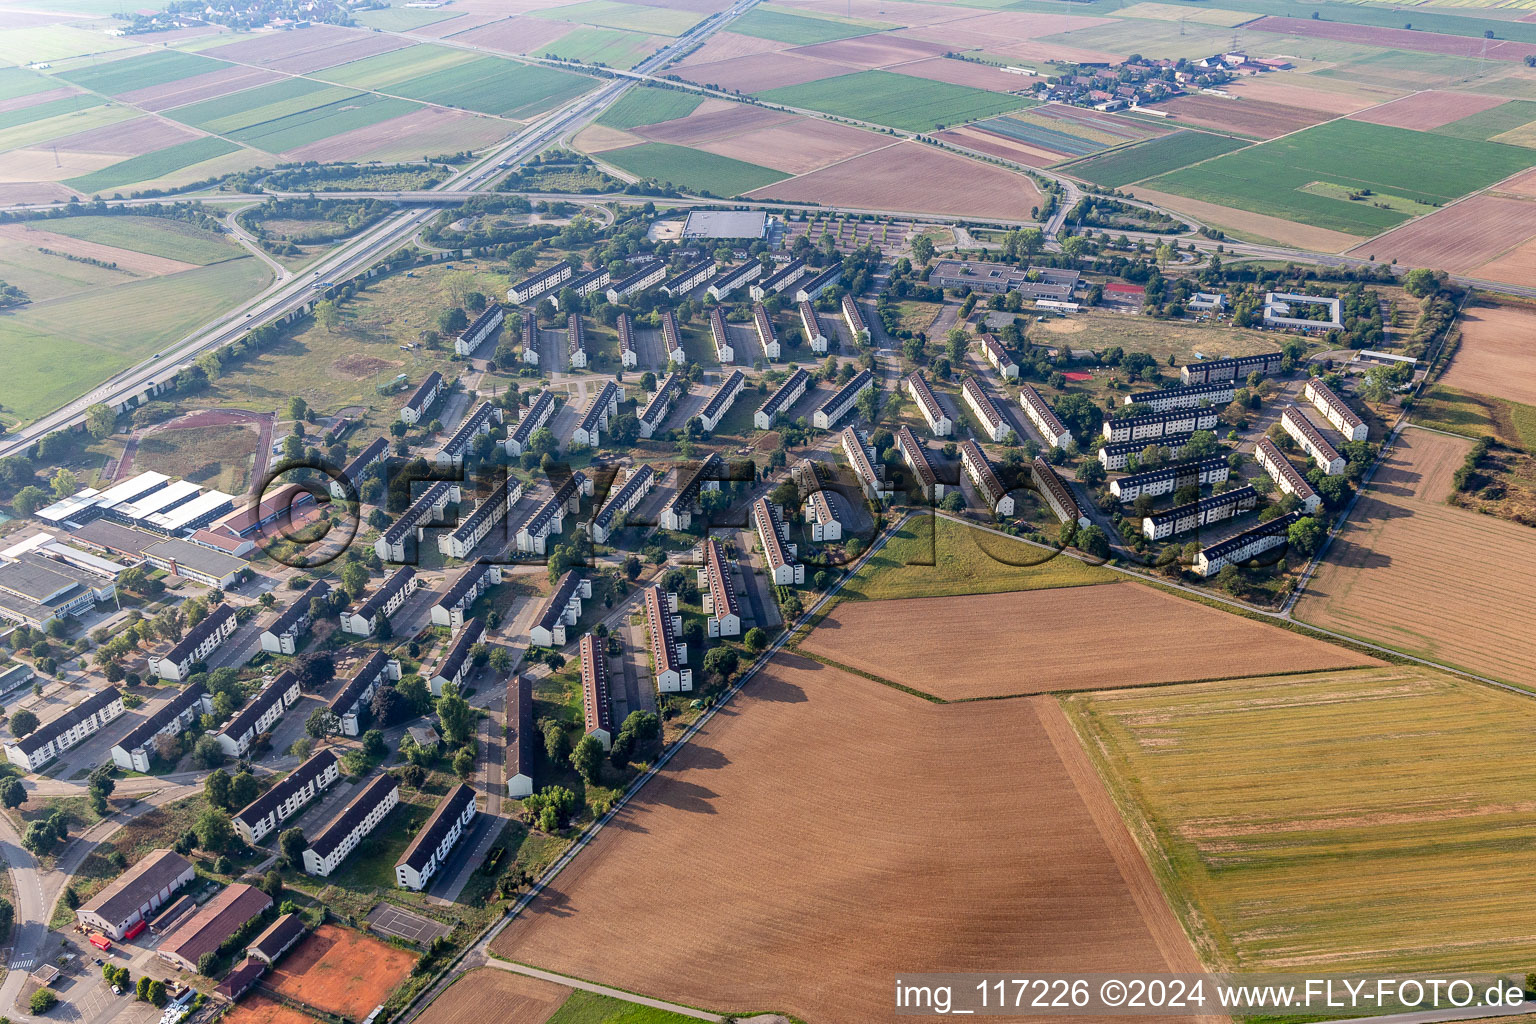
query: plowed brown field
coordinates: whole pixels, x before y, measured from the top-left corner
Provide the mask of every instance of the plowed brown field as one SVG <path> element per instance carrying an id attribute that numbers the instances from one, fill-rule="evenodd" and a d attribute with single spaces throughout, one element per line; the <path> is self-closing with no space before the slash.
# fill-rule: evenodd
<path id="1" fill-rule="evenodd" d="M 701 84 L 718 86 L 723 89 L 749 93 L 807 82 L 849 73 L 851 69 L 834 63 L 783 53 L 762 53 L 713 62 L 683 66 L 678 69 L 687 80 Z"/>
<path id="2" fill-rule="evenodd" d="M 897 65 L 889 69 L 899 73 L 946 83 L 1001 92 L 1014 92 L 1032 88 L 1045 79 L 1039 77 L 1011 73 L 995 67 L 941 57 L 936 57 Z"/>
<path id="3" fill-rule="evenodd" d="M 1169 112 L 1182 121 L 1267 139 L 1299 130 L 1325 119 L 1327 115 L 1320 111 L 1259 100 L 1233 100 L 1207 96 L 1184 96 L 1159 105 L 1158 109 Z"/>
<path id="4" fill-rule="evenodd" d="M 698 148 L 724 156 L 758 164 L 793 174 L 800 174 L 888 145 L 888 139 L 874 133 L 813 118 L 797 118 L 788 122 L 714 141 L 698 144 Z"/>
<path id="5" fill-rule="evenodd" d="M 121 94 L 118 98 L 148 111 L 156 112 L 202 100 L 215 98 L 279 80 L 282 76 L 275 72 L 259 68 L 235 66 Z"/>
<path id="6" fill-rule="evenodd" d="M 788 52 L 797 55 L 826 60 L 860 69 L 881 68 L 894 64 L 942 55 L 947 50 L 943 44 L 914 39 L 907 39 L 887 34 L 878 34 L 837 40 L 797 48 Z"/>
<path id="7" fill-rule="evenodd" d="M 1529 405 L 1536 405 L 1536 373 L 1531 372 L 1536 355 L 1536 312 L 1520 305 L 1470 307 L 1464 310 L 1461 322 L 1462 341 L 1442 381 L 1449 386 L 1466 391 L 1503 398 Z"/>
<path id="8" fill-rule="evenodd" d="M 1295 608 L 1296 618 L 1521 686 L 1536 687 L 1536 666 L 1528 654 L 1536 629 L 1536 530 L 1444 504 L 1452 474 L 1464 459 L 1470 441 L 1412 428 L 1400 433 L 1396 450 L 1384 461 Z"/>
<path id="9" fill-rule="evenodd" d="M 1505 97 L 1463 92 L 1428 91 L 1415 94 L 1353 114 L 1352 119 L 1383 125 L 1419 130 L 1430 130 L 1501 104 L 1507 101 Z"/>
<path id="10" fill-rule="evenodd" d="M 327 924 L 319 927 L 283 958 L 263 983 L 272 990 L 320 1010 L 360 1021 L 384 1001 L 390 992 L 406 978 L 417 959 L 415 954 L 353 930 Z"/>
<path id="11" fill-rule="evenodd" d="M 571 988 L 487 966 L 467 972 L 432 1002 L 416 1020 L 423 1024 L 486 1024 L 491 1020 L 513 1022 L 517 1024 L 543 1024 L 573 992 Z"/>
<path id="12" fill-rule="evenodd" d="M 1002 594 L 878 601 L 843 601 L 800 645 L 805 651 L 949 701 L 1054 691 L 1109 688 L 1248 675 L 1262 675 L 1380 664 L 1353 651 L 1194 603 L 1136 583 L 1111 584 Z"/>
<path id="13" fill-rule="evenodd" d="M 786 1011 L 814 1024 L 889 1020 L 892 976 L 914 970 L 977 971 L 1018 963 L 1040 970 L 1198 971 L 1182 931 L 1056 703 L 1045 698 L 940 706 L 817 663 L 780 655 L 694 737 L 527 910 L 493 941 L 493 953 L 537 966 L 698 1007 Z"/>
<path id="14" fill-rule="evenodd" d="M 1353 248 L 1352 254 L 1394 259 L 1406 265 L 1441 269 L 1454 273 L 1470 272 L 1536 235 L 1536 202 L 1488 195 L 1477 195 L 1410 222 Z"/>
<path id="15" fill-rule="evenodd" d="M 743 104 L 732 104 L 726 108 L 695 112 L 687 116 L 637 128 L 636 133 L 652 141 L 691 146 L 795 120 L 797 115 Z"/>

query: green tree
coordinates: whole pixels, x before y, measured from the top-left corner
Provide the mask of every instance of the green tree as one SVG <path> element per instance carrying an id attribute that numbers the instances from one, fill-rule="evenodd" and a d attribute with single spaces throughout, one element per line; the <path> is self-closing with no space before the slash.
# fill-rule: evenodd
<path id="1" fill-rule="evenodd" d="M 443 695 L 437 700 L 437 711 L 444 738 L 452 747 L 462 745 L 468 741 L 473 729 L 474 713 L 467 701 L 459 695 L 457 687 L 450 683 L 444 686 Z"/>
<path id="2" fill-rule="evenodd" d="M 739 658 L 735 649 L 728 646 L 717 646 L 708 651 L 704 656 L 703 667 L 707 672 L 711 672 L 728 681 L 736 672 L 739 662 Z"/>
<path id="3" fill-rule="evenodd" d="M 98 440 L 108 437 L 115 431 L 117 414 L 107 405 L 97 402 L 86 409 L 86 423 L 88 432 Z"/>
<path id="4" fill-rule="evenodd" d="M 30 484 L 21 488 L 12 499 L 12 507 L 18 516 L 24 518 L 29 517 L 39 508 L 50 503 L 49 493 L 37 486 Z"/>
<path id="5" fill-rule="evenodd" d="M 565 729 L 558 721 L 550 720 L 543 725 L 546 754 L 551 763 L 559 764 L 565 760 L 570 750 L 568 737 Z"/>
<path id="6" fill-rule="evenodd" d="M 321 739 L 340 732 L 340 722 L 337 716 L 327 706 L 315 707 L 306 720 L 305 727 L 307 733 L 315 739 Z"/>
<path id="7" fill-rule="evenodd" d="M 212 807 L 223 809 L 228 809 L 232 806 L 231 799 L 231 779 L 228 773 L 221 767 L 209 774 L 205 781 L 205 798 Z"/>
<path id="8" fill-rule="evenodd" d="M 289 399 L 287 406 L 287 415 L 289 419 L 296 421 L 300 421 L 304 420 L 308 411 L 307 403 L 302 397 L 294 396 Z"/>
<path id="9" fill-rule="evenodd" d="M 284 858 L 294 865 L 301 863 L 302 853 L 308 844 L 302 828 L 294 827 L 282 832 L 279 836 L 279 847 Z"/>
<path id="10" fill-rule="evenodd" d="M 328 299 L 318 302 L 314 308 L 315 321 L 328 333 L 333 333 L 340 324 L 341 320 L 340 311 L 334 301 Z"/>
<path id="11" fill-rule="evenodd" d="M 27 801 L 27 792 L 21 780 L 13 777 L 0 784 L 0 804 L 7 808 L 17 808 Z"/>
<path id="12" fill-rule="evenodd" d="M 1287 531 L 1287 537 L 1290 547 L 1297 553 L 1305 557 L 1309 557 L 1316 553 L 1327 536 L 1327 526 L 1313 516 L 1305 516 L 1290 525 Z"/>
<path id="13" fill-rule="evenodd" d="M 361 739 L 363 752 L 366 756 L 373 758 L 382 757 L 387 751 L 384 735 L 378 728 L 365 731 Z"/>
<path id="14" fill-rule="evenodd" d="M 61 499 L 73 494 L 80 489 L 78 478 L 73 472 L 66 468 L 60 467 L 51 478 L 50 484 L 54 497 Z"/>
<path id="15" fill-rule="evenodd" d="M 225 852 L 235 839 L 235 834 L 228 814 L 216 808 L 209 808 L 199 815 L 193 826 L 200 847 L 210 853 L 219 854 Z"/>
<path id="16" fill-rule="evenodd" d="M 454 754 L 451 764 L 453 772 L 462 780 L 467 781 L 474 772 L 476 761 L 475 755 L 469 747 L 462 747 Z"/>
<path id="17" fill-rule="evenodd" d="M 595 735 L 587 734 L 576 746 L 571 755 L 571 762 L 583 779 L 590 785 L 596 784 L 600 781 L 602 763 L 605 753 L 602 743 Z"/>
<path id="18" fill-rule="evenodd" d="M 240 771 L 231 779 L 230 794 L 231 807 L 236 809 L 245 807 L 255 800 L 259 793 L 259 785 L 254 775 L 248 771 Z"/>
<path id="19" fill-rule="evenodd" d="M 768 643 L 768 634 L 759 627 L 751 627 L 744 636 L 743 641 L 748 650 L 753 653 L 757 653 L 765 649 Z"/>
<path id="20" fill-rule="evenodd" d="M 9 728 L 13 736 L 20 738 L 25 736 L 36 730 L 39 724 L 37 717 L 33 712 L 27 709 L 20 709 L 11 715 L 9 722 Z"/>
<path id="21" fill-rule="evenodd" d="M 45 1014 L 57 1004 L 58 1000 L 52 990 L 45 988 L 40 988 L 30 996 L 29 1007 L 31 1012 L 38 1015 Z"/>
<path id="22" fill-rule="evenodd" d="M 367 589 L 368 582 L 370 577 L 366 566 L 360 561 L 350 562 L 343 566 L 340 575 L 340 580 L 342 587 L 353 601 L 359 599 Z"/>

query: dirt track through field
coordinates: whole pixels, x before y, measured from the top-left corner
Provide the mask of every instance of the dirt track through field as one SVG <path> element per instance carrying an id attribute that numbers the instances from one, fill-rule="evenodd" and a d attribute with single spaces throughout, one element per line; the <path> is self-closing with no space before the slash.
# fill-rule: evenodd
<path id="1" fill-rule="evenodd" d="M 940 706 L 803 659 L 780 655 L 704 728 L 492 946 L 497 955 L 628 990 L 714 1010 L 788 1012 L 814 1024 L 891 1020 L 891 978 L 898 972 L 923 970 L 980 971 L 1024 963 L 1037 970 L 1188 971 L 1194 959 L 1128 835 L 1106 803 L 1093 772 L 1057 749 L 1070 743 L 1053 702 L 1045 698 Z"/>
<path id="2" fill-rule="evenodd" d="M 875 601 L 843 601 L 800 645 L 807 652 L 950 701 L 1056 691 L 1106 688 L 1377 664 L 1374 659 L 1266 624 L 1241 618 L 1133 582 L 999 594 Z"/>

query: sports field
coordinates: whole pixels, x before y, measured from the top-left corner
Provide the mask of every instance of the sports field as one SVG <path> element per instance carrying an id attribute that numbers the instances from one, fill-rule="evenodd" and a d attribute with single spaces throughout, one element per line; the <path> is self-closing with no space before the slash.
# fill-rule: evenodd
<path id="1" fill-rule="evenodd" d="M 107 167 L 89 174 L 66 180 L 66 184 L 88 195 L 136 183 L 149 181 L 210 160 L 236 152 L 240 147 L 224 139 L 213 136 L 205 136 L 112 164 Z"/>
<path id="2" fill-rule="evenodd" d="M 869 70 L 764 91 L 756 94 L 763 100 L 911 131 L 925 131 L 997 115 L 1031 105 L 1033 101 L 1009 95 L 879 70 Z"/>
<path id="3" fill-rule="evenodd" d="M 1147 183 L 1151 188 L 1358 235 L 1375 234 L 1407 219 L 1407 214 L 1372 206 L 1369 196 L 1357 202 L 1305 191 L 1306 185 L 1321 183 L 1384 193 L 1438 206 L 1536 164 L 1536 152 L 1495 143 L 1473 141 L 1350 120 L 1336 120 L 1155 178 Z"/>
<path id="4" fill-rule="evenodd" d="M 1115 188 L 1169 172 L 1243 148 L 1249 143 L 1225 136 L 1195 131 L 1181 131 L 1166 136 L 1078 161 L 1063 169 L 1073 176 L 1107 187 Z"/>
<path id="5" fill-rule="evenodd" d="M 107 63 L 89 65 L 59 73 L 58 77 L 79 87 L 112 96 L 164 84 L 230 67 L 226 62 L 183 51 L 167 49 Z"/>
<path id="6" fill-rule="evenodd" d="M 765 4 L 755 7 L 731 24 L 730 29 L 734 33 L 798 45 L 806 45 L 867 34 L 896 26 L 886 23 L 861 22 L 820 16 L 814 11 Z"/>
<path id="7" fill-rule="evenodd" d="M 1536 934 L 1525 921 L 1523 905 L 1494 895 L 1518 888 L 1536 867 L 1536 847 L 1526 840 L 1536 821 L 1525 780 L 1536 770 L 1536 749 L 1529 741 L 1527 699 L 1422 669 L 1394 667 L 1331 674 L 1070 695 L 1063 702 L 1143 847 L 1154 854 L 1154 867 L 1208 965 L 1216 969 L 1331 971 L 1521 970 L 1536 958 Z"/>
<path id="8" fill-rule="evenodd" d="M 1055 702 L 1045 697 L 938 706 L 857 676 L 791 656 L 779 656 L 704 726 L 575 861 L 492 942 L 493 954 L 630 991 L 740 1015 L 772 1010 L 811 1023 L 889 1020 L 892 976 L 919 963 L 965 972 L 1001 962 L 1030 964 L 1035 970 L 1198 970 L 1189 946 Z M 635 943 L 639 934 L 666 935 L 666 942 Z"/>
<path id="9" fill-rule="evenodd" d="M 354 930 L 324 923 L 286 955 L 263 983 L 278 994 L 290 996 L 318 1009 L 354 1020 L 361 1020 L 385 1000 L 388 994 L 408 976 L 417 959 L 415 954 Z"/>
<path id="10" fill-rule="evenodd" d="M 670 183 L 687 190 L 707 191 L 720 196 L 732 196 L 774 183 L 787 177 L 784 173 L 757 165 L 681 146 L 649 142 L 600 153 L 599 158 L 637 176 Z"/>
<path id="11" fill-rule="evenodd" d="M 684 117 L 692 113 L 704 100 L 700 94 L 686 91 L 646 87 L 633 88 L 611 105 L 595 120 L 597 124 L 622 130 Z"/>

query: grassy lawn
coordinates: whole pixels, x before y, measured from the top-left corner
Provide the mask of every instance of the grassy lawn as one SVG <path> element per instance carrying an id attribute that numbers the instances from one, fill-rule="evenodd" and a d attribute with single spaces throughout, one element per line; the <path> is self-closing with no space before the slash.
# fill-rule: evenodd
<path id="1" fill-rule="evenodd" d="M 548 1019 L 547 1024 L 692 1024 L 696 1019 L 667 1011 L 578 990 Z"/>
<path id="2" fill-rule="evenodd" d="M 239 425 L 218 425 L 159 431 L 140 438 L 135 457 L 135 467 L 141 470 L 154 470 L 185 479 L 231 494 L 245 494 L 257 435 L 253 429 Z"/>
<path id="3" fill-rule="evenodd" d="M 1181 131 L 1132 146 L 1091 157 L 1069 165 L 1066 169 L 1073 176 L 1101 185 L 1114 188 L 1159 175 L 1241 148 L 1246 145 L 1243 141 L 1205 132 Z"/>
<path id="4" fill-rule="evenodd" d="M 868 34 L 898 27 L 889 23 L 871 22 L 823 16 L 792 8 L 779 8 L 769 3 L 754 8 L 731 24 L 730 31 L 744 35 L 801 45 L 805 45 Z"/>
<path id="5" fill-rule="evenodd" d="M 761 166 L 677 145 L 650 142 L 599 153 L 600 159 L 641 178 L 651 178 L 692 191 L 703 191 L 722 196 L 733 196 L 782 180 L 787 174 Z"/>
<path id="6" fill-rule="evenodd" d="M 249 256 L 158 278 L 95 290 L 52 302 L 38 303 L 0 317 L 0 348 L 6 352 L 6 374 L 0 382 L 0 404 L 6 413 L 30 419 L 56 408 L 114 373 L 183 337 L 208 318 L 209 311 L 256 294 L 270 282 L 270 270 L 259 261 Z"/>
<path id="7" fill-rule="evenodd" d="M 764 100 L 913 131 L 924 131 L 985 118 L 1030 105 L 1030 101 L 1000 93 L 877 70 L 868 70 L 757 93 Z"/>
<path id="8" fill-rule="evenodd" d="M 83 902 L 122 873 L 107 858 L 112 850 L 122 853 L 129 864 L 136 863 L 155 849 L 168 847 L 190 828 L 207 804 L 200 794 L 151 809 L 138 816 L 113 834 L 107 844 L 100 845 L 86 857 L 70 883 Z M 64 927 L 73 922 L 75 914 L 61 900 L 49 927 Z M 82 803 L 84 813 L 92 821 L 96 820 L 84 798 L 79 798 Z M 87 823 L 82 819 L 80 824 L 71 824 L 71 834 L 76 836 Z M 127 803 L 126 798 L 113 803 Z"/>
<path id="9" fill-rule="evenodd" d="M 1536 163 L 1536 153 L 1514 146 L 1460 139 L 1355 121 L 1337 120 L 1153 179 L 1151 187 L 1195 198 L 1358 235 L 1371 235 L 1407 220 L 1407 213 L 1306 190 L 1306 186 L 1321 183 L 1346 189 L 1368 189 L 1427 204 L 1441 205 Z"/>
<path id="10" fill-rule="evenodd" d="M 245 255 L 245 250 L 224 235 L 211 232 L 185 222 L 162 217 L 124 216 L 82 216 L 51 220 L 39 225 L 52 232 L 83 240 L 200 265 L 206 265 Z"/>
<path id="11" fill-rule="evenodd" d="M 1516 920 L 1523 909 L 1487 897 L 1519 882 L 1536 866 L 1536 847 L 1526 840 L 1534 819 L 1521 782 L 1536 765 L 1522 722 L 1527 699 L 1417 668 L 1395 668 L 1073 695 L 1063 703 L 1206 962 L 1212 969 L 1349 971 L 1522 970 L 1536 957 L 1536 938 Z M 1383 893 L 1413 892 L 1381 913 Z"/>
<path id="12" fill-rule="evenodd" d="M 1415 402 L 1411 418 L 1415 424 L 1459 434 L 1479 437 L 1488 436 L 1508 445 L 1536 452 L 1536 408 L 1498 398 L 1480 395 L 1436 384 Z"/>
<path id="13" fill-rule="evenodd" d="M 686 91 L 648 87 L 632 88 L 597 118 L 596 124 L 619 129 L 626 129 L 683 117 L 693 112 L 703 100 L 702 95 Z"/>
<path id="14" fill-rule="evenodd" d="M 15 244 L 0 247 L 0 279 L 23 289 L 33 303 L 125 283 L 138 278 L 137 274 L 122 268 L 105 268 L 68 259 L 64 256 L 41 252 L 37 246 Z"/>
<path id="15" fill-rule="evenodd" d="M 127 185 L 148 182 L 194 165 L 236 152 L 240 147 L 224 139 L 212 135 L 191 140 L 112 164 L 99 170 L 69 180 L 64 183 L 84 193 L 93 194 Z"/>
<path id="16" fill-rule="evenodd" d="M 1118 344 L 1128 352 L 1146 352 L 1166 368 L 1169 356 L 1173 356 L 1178 365 L 1195 361 L 1197 352 L 1209 359 L 1277 351 L 1279 347 L 1271 335 L 1261 331 L 1210 324 L 1155 321 L 1142 317 L 1085 309 L 1066 317 L 1052 317 L 1039 324 L 1026 314 L 1028 337 L 1033 344 L 1051 347 L 1063 346 L 1099 351 Z"/>
<path id="17" fill-rule="evenodd" d="M 1105 583 L 1119 579 L 1114 572 L 1005 537 L 979 531 L 949 519 L 935 516 L 920 516 L 908 521 L 846 584 L 841 593 L 852 599 L 873 600 L 1007 592 Z"/>

